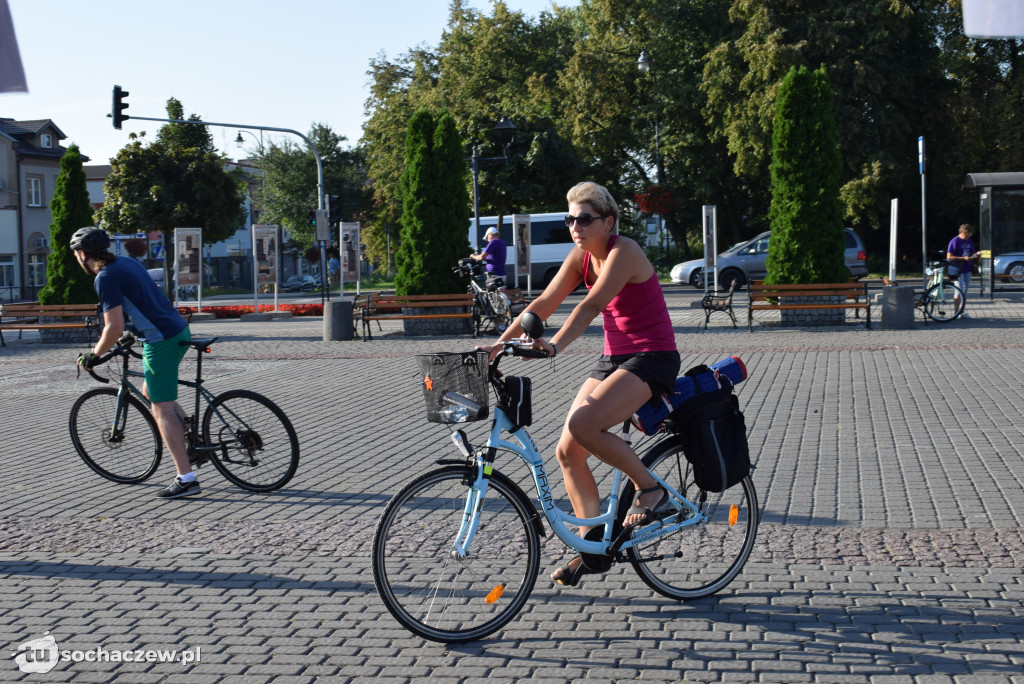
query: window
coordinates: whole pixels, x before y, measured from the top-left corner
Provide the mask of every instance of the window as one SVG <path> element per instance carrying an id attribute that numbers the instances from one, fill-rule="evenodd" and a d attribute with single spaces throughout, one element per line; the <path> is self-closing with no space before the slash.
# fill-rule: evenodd
<path id="1" fill-rule="evenodd" d="M 43 206 L 42 195 L 42 177 L 27 177 L 27 206 L 32 207 L 39 207 Z"/>
<path id="2" fill-rule="evenodd" d="M 28 273 L 29 285 L 40 287 L 46 284 L 46 255 L 33 254 L 29 255 L 28 268 Z"/>
<path id="3" fill-rule="evenodd" d="M 53 139 L 51 134 L 41 134 L 40 138 L 41 142 L 41 147 L 49 149 L 53 147 Z"/>
<path id="4" fill-rule="evenodd" d="M 6 288 L 14 286 L 14 277 L 15 273 L 14 266 L 14 255 L 0 255 L 0 288 Z"/>

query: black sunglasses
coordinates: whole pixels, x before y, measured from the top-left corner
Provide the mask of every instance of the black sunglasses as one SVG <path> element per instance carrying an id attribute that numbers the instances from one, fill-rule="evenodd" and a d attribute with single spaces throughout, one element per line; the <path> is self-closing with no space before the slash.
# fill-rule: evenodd
<path id="1" fill-rule="evenodd" d="M 566 227 L 572 227 L 574 223 L 582 227 L 589 226 L 594 220 L 606 218 L 606 215 L 592 216 L 586 213 L 584 213 L 577 216 L 567 215 L 564 218 Z"/>

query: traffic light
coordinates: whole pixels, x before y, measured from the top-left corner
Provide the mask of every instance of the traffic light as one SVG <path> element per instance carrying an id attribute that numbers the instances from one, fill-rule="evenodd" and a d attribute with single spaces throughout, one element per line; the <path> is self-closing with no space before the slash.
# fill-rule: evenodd
<path id="1" fill-rule="evenodd" d="M 120 130 L 122 127 L 122 123 L 130 118 L 128 115 L 123 113 L 130 105 L 125 101 L 130 92 L 124 90 L 116 84 L 113 89 L 112 115 L 113 119 L 113 128 Z"/>
<path id="2" fill-rule="evenodd" d="M 342 219 L 341 200 L 340 196 L 334 195 L 328 195 L 327 200 L 328 198 L 328 217 L 330 225 L 339 225 Z"/>

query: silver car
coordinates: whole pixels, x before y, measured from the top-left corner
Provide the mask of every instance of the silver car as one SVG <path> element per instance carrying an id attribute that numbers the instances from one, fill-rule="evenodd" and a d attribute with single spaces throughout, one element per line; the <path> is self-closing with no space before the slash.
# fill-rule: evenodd
<path id="1" fill-rule="evenodd" d="M 720 288 L 727 288 L 734 279 L 737 287 L 743 287 L 749 280 L 762 279 L 766 276 L 765 262 L 768 255 L 768 247 L 770 235 L 769 230 L 748 241 L 735 245 L 718 256 L 718 284 Z M 867 275 L 866 254 L 862 241 L 852 229 L 844 229 L 845 237 L 845 262 L 851 278 L 859 278 Z M 703 288 L 703 259 L 696 259 L 676 265 L 671 272 L 671 282 L 687 283 L 699 288 Z"/>
<path id="2" fill-rule="evenodd" d="M 996 285 L 1004 284 L 1017 285 L 1024 283 L 1024 252 L 1017 251 L 998 255 L 993 260 L 993 273 L 998 276 L 1001 275 L 1010 277 L 1000 278 L 996 279 Z"/>

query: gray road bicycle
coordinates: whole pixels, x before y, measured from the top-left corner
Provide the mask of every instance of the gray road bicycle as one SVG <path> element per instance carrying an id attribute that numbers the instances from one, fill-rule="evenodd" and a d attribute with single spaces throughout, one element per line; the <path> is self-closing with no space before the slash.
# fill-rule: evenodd
<path id="1" fill-rule="evenodd" d="M 203 386 L 202 361 L 217 337 L 181 342 L 197 352 L 196 381 L 178 379 L 178 384 L 195 389 L 193 413 L 185 420 L 186 447 L 194 468 L 209 461 L 230 482 L 244 489 L 257 492 L 273 491 L 287 484 L 298 468 L 299 444 L 295 430 L 283 411 L 268 398 L 247 390 L 232 390 L 216 395 Z M 147 399 L 130 379 L 143 377 L 143 373 L 129 368 L 131 357 L 142 358 L 132 347 L 137 340 L 126 334 L 111 351 L 101 357 L 88 374 L 100 382 L 109 383 L 109 379 L 96 374 L 94 368 L 119 356 L 121 363 L 110 366 L 111 374 L 119 376 L 118 386 L 91 389 L 77 399 L 71 410 L 69 424 L 72 441 L 78 454 L 92 470 L 111 481 L 127 484 L 143 482 L 155 472 L 161 462 L 163 443 Z M 206 407 L 199 421 L 201 403 Z"/>
<path id="2" fill-rule="evenodd" d="M 740 573 L 754 546 L 759 516 L 757 496 L 749 475 L 739 484 L 718 494 L 697 488 L 679 436 L 671 428 L 642 455 L 643 462 L 669 494 L 673 511 L 666 517 L 642 527 L 624 529 L 621 523 L 635 496 L 633 485 L 616 469 L 603 514 L 583 520 L 560 510 L 553 497 L 541 453 L 525 428 L 512 420 L 524 403 L 507 386 L 515 381 L 497 371 L 503 356 L 545 358 L 547 353 L 529 347 L 531 341 L 508 341 L 490 364 L 485 352 L 425 355 L 422 361 L 428 369 L 423 380 L 438 403 L 428 397 L 428 417 L 436 422 L 455 423 L 487 417 L 487 391 L 492 388 L 498 400 L 486 445 L 474 448 L 462 429 L 452 431 L 451 439 L 462 458 L 437 460 L 438 468 L 415 478 L 390 500 L 377 523 L 372 550 L 372 568 L 376 588 L 390 614 L 408 630 L 428 640 L 455 643 L 483 638 L 508 624 L 526 604 L 538 576 L 544 520 L 559 539 L 582 554 L 583 562 L 596 572 L 608 570 L 613 562 L 628 562 L 651 589 L 676 601 L 706 597 L 723 589 Z M 536 506 L 514 481 L 495 468 L 498 451 L 512 452 L 527 464 L 536 488 Z M 544 330 L 539 318 L 527 312 L 520 319 L 531 338 L 540 337 Z M 570 525 L 591 527 L 584 539 L 569 529 Z"/>

